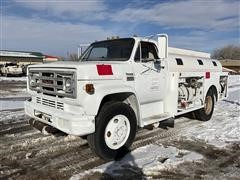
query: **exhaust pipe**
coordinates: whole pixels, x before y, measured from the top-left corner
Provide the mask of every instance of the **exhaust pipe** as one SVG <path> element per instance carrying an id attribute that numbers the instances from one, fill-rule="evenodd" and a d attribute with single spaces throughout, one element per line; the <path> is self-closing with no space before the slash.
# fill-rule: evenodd
<path id="1" fill-rule="evenodd" d="M 38 130 L 44 134 L 46 135 L 51 134 L 55 134 L 60 131 L 58 130 L 57 129 L 53 127 L 43 123 L 39 121 L 32 118 L 28 120 L 29 124 L 34 128 Z"/>

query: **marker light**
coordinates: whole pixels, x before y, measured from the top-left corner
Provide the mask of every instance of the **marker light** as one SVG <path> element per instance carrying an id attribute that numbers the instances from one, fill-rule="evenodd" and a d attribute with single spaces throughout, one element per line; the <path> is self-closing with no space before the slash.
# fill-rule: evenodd
<path id="1" fill-rule="evenodd" d="M 94 94 L 95 90 L 94 85 L 92 84 L 86 84 L 85 87 L 85 91 L 89 94 Z"/>
<path id="2" fill-rule="evenodd" d="M 206 72 L 205 77 L 207 79 L 211 78 L 210 77 L 210 72 Z"/>

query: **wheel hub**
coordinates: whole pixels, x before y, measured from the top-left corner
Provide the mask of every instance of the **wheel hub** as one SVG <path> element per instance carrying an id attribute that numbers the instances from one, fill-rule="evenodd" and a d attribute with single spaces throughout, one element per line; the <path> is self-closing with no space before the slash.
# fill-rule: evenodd
<path id="1" fill-rule="evenodd" d="M 206 114 L 209 115 L 211 113 L 213 104 L 213 100 L 212 100 L 211 96 L 207 96 L 205 100 L 204 109 Z"/>
<path id="2" fill-rule="evenodd" d="M 106 144 L 109 148 L 114 149 L 118 149 L 125 144 L 127 140 L 130 133 L 130 123 L 127 117 L 123 115 L 117 115 L 111 119 L 107 125 L 105 130 L 105 134 L 104 136 Z"/>

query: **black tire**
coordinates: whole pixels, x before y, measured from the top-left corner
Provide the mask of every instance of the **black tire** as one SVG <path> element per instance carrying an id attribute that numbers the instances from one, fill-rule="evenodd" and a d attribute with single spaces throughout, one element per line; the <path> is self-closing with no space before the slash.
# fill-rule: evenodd
<path id="1" fill-rule="evenodd" d="M 215 101 L 213 91 L 210 89 L 207 93 L 206 98 L 205 96 L 204 108 L 200 109 L 195 111 L 194 114 L 196 118 L 197 119 L 201 121 L 207 121 L 211 119 L 214 109 L 214 105 Z"/>
<path id="2" fill-rule="evenodd" d="M 128 151 L 129 153 L 128 149 L 131 145 L 134 140 L 136 133 L 137 126 L 136 117 L 134 112 L 130 106 L 124 103 L 120 102 L 110 102 L 112 103 L 107 103 L 101 108 L 100 112 L 96 118 L 96 126 L 95 133 L 88 135 L 87 138 L 90 147 L 97 155 L 106 160 L 110 160 L 122 158 Z M 105 141 L 104 136 L 105 130 L 110 120 L 117 115 L 123 115 L 127 117 L 129 121 L 130 125 L 130 132 L 126 142 L 118 149 L 112 150 L 114 149 L 109 148 Z"/>

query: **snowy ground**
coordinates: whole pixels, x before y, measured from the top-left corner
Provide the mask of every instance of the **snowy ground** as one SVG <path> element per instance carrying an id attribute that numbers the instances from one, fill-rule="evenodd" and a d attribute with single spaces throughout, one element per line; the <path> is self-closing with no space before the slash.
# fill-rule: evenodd
<path id="1" fill-rule="evenodd" d="M 28 96 L 26 90 L 26 77 L 4 77 L 0 76 L 0 98 L 11 97 L 23 97 Z"/>
<path id="2" fill-rule="evenodd" d="M 161 145 L 151 144 L 136 149 L 130 153 L 127 154 L 124 158 L 119 161 L 113 161 L 99 166 L 95 168 L 73 176 L 71 180 L 79 179 L 83 179 L 89 175 L 97 172 L 102 173 L 108 174 L 114 176 L 118 176 L 122 177 L 123 173 L 127 173 L 126 169 L 134 171 L 138 173 L 143 176 L 150 176 L 155 175 L 159 172 L 163 170 L 170 170 L 177 167 L 180 164 L 184 162 L 200 161 L 203 157 L 202 155 L 197 153 L 186 150 L 180 150 L 176 148 L 171 146 L 165 147 Z"/>
<path id="3" fill-rule="evenodd" d="M 4 110 L 15 109 L 23 108 L 24 100 L 25 100 L 30 96 L 27 94 L 26 87 L 26 77 L 0 77 L 0 111 Z"/>
<path id="4" fill-rule="evenodd" d="M 209 146 L 218 149 L 224 149 L 227 151 L 231 151 L 232 146 L 237 147 L 239 152 L 235 152 L 238 156 L 236 166 L 238 167 L 232 167 L 229 173 L 226 177 L 240 178 L 240 76 L 230 76 L 229 83 L 229 95 L 227 100 L 221 101 L 216 105 L 214 114 L 211 120 L 206 122 L 202 122 L 196 121 L 181 132 L 177 138 L 178 143 L 186 141 L 189 143 L 199 142 L 200 145 L 206 144 L 206 147 L 198 147 L 201 148 L 205 148 Z M 174 171 L 174 169 L 181 168 L 181 164 L 191 164 L 203 161 L 206 157 L 202 154 L 192 151 L 181 149 L 171 146 L 172 143 L 165 143 L 169 145 L 165 147 L 157 141 L 154 143 L 157 143 L 141 147 L 127 154 L 121 161 L 115 162 L 110 162 L 73 176 L 72 176 L 71 180 L 81 179 L 87 177 L 103 176 L 96 173 L 105 174 L 106 177 L 125 177 L 120 173 L 127 173 L 131 168 L 133 172 L 145 178 L 163 178 L 160 174 L 167 171 Z M 212 178 L 216 175 L 208 176 L 203 174 L 201 177 Z M 222 173 L 216 177 L 222 178 L 226 174 Z M 137 178 L 140 176 L 131 176 Z"/>
<path id="5" fill-rule="evenodd" d="M 51 135 L 44 135 L 29 126 L 24 116 L 24 113 L 22 109 L 13 110 L 20 107 L 15 103 L 7 108 L 6 103 L 2 103 L 2 112 L 0 109 L 0 179 L 75 179 L 97 179 L 104 178 L 108 179 L 112 178 L 137 179 L 239 179 L 240 175 L 240 94 L 240 76 L 231 76 L 229 80 L 229 96 L 226 100 L 218 102 L 211 120 L 207 122 L 202 122 L 185 117 L 181 117 L 175 120 L 175 127 L 166 129 L 157 128 L 151 131 L 144 129 L 139 131 L 130 151 L 124 158 L 119 161 L 105 162 L 92 154 L 85 140 L 78 137 L 71 136 L 67 136 L 63 134 Z M 10 90 L 1 102 L 6 101 L 10 104 L 17 99 L 16 94 L 11 95 Z M 4 80 L 4 86 L 13 88 L 16 88 Z M 21 89 L 25 89 L 20 82 Z"/>

